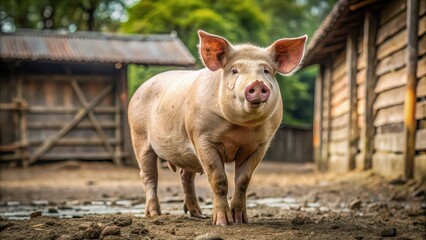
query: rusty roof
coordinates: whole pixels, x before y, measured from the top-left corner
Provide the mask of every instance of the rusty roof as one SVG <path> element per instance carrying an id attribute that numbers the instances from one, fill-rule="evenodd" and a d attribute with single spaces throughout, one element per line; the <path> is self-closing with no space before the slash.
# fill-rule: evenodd
<path id="1" fill-rule="evenodd" d="M 331 53 L 338 51 L 346 47 L 347 35 L 363 23 L 364 15 L 365 11 L 370 10 L 374 10 L 381 7 L 387 1 L 379 0 L 338 0 L 333 7 L 329 14 L 323 21 L 320 26 L 315 32 L 306 49 L 304 61 L 304 66 L 308 66 L 314 64 L 323 62 L 325 59 L 329 59 Z"/>
<path id="2" fill-rule="evenodd" d="M 195 64 L 195 59 L 180 39 L 172 34 L 168 35 L 129 35 L 95 32 L 83 32 L 69 33 L 57 31 L 25 30 L 19 30 L 13 33 L 0 33 L 0 59 L 11 60 L 33 60 L 31 61 L 44 60 L 74 62 L 132 63 L 132 64 L 159 65 L 188 66 Z"/>

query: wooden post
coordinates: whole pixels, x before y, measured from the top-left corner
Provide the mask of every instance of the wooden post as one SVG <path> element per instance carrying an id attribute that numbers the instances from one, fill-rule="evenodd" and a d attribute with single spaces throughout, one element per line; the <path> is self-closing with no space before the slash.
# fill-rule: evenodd
<path id="1" fill-rule="evenodd" d="M 120 81 L 121 85 L 120 89 L 121 89 L 120 97 L 121 111 L 121 128 L 122 146 L 125 156 L 127 163 L 134 164 L 136 163 L 136 160 L 131 142 L 130 130 L 128 120 L 128 104 L 129 100 L 128 93 L 128 85 L 127 76 L 128 66 L 124 64 L 121 71 Z"/>
<path id="2" fill-rule="evenodd" d="M 405 165 L 405 176 L 407 179 L 413 177 L 415 149 L 415 144 L 416 122 L 415 115 L 417 98 L 416 98 L 417 76 L 416 78 L 418 51 L 418 38 L 417 34 L 418 28 L 418 0 L 407 0 L 407 35 L 408 43 L 406 53 L 406 68 L 407 68 L 405 97 L 404 106 L 404 132 L 405 144 L 403 153 L 403 157 Z"/>
<path id="3" fill-rule="evenodd" d="M 325 172 L 328 168 L 329 158 L 329 145 L 331 137 L 331 83 L 331 79 L 332 65 L 331 61 L 327 61 L 325 65 L 324 73 L 323 78 L 323 85 L 327 87 L 323 87 L 324 92 L 323 93 L 323 98 L 325 94 L 326 96 L 327 94 L 327 102 L 323 102 L 321 103 L 326 105 L 327 111 L 326 120 L 327 118 L 327 124 L 326 128 L 327 128 L 326 132 L 323 131 L 321 142 L 322 149 L 321 150 L 321 166 L 320 170 Z M 323 124 L 324 122 L 324 117 L 323 119 Z M 325 126 L 321 126 L 322 128 Z"/>
<path id="4" fill-rule="evenodd" d="M 356 80 L 357 68 L 357 31 L 353 30 L 349 32 L 347 37 L 346 52 L 346 68 L 348 78 L 349 102 L 349 114 L 348 133 L 349 139 L 347 149 L 348 147 L 347 154 L 348 170 L 351 170 L 355 168 L 355 160 L 358 149 L 359 131 L 358 124 L 357 101 L 357 84 Z"/>
<path id="5" fill-rule="evenodd" d="M 122 124 L 123 124 L 121 120 L 122 110 L 121 97 L 121 93 L 122 83 L 121 85 L 122 77 L 122 73 L 124 70 L 122 69 L 122 65 L 116 64 L 116 66 L 121 66 L 118 70 L 119 73 L 117 75 L 118 79 L 113 79 L 115 88 L 114 91 L 114 100 L 116 109 L 117 109 L 114 114 L 114 121 L 116 126 L 114 130 L 115 139 L 120 140 L 120 144 L 116 144 L 114 148 L 115 150 L 115 155 L 113 160 L 117 165 L 121 165 L 122 163 L 122 143 L 123 139 L 122 128 Z"/>
<path id="6" fill-rule="evenodd" d="M 27 122 L 27 115 L 26 111 L 22 106 L 26 103 L 23 98 L 23 85 L 22 72 L 21 70 L 20 72 L 18 67 L 14 67 L 15 74 L 14 72 L 15 77 L 17 74 L 17 86 L 16 99 L 14 100 L 21 109 L 17 111 L 19 111 L 19 129 L 20 147 L 19 152 L 21 156 L 22 166 L 25 168 L 27 168 L 29 164 L 28 141 L 28 138 L 27 133 L 28 135 Z"/>
<path id="7" fill-rule="evenodd" d="M 366 65 L 365 75 L 365 108 L 364 127 L 361 133 L 364 139 L 364 144 L 362 148 L 362 157 L 364 160 L 364 165 L 363 169 L 370 169 L 372 166 L 372 158 L 374 150 L 374 142 L 375 130 L 374 125 L 375 111 L 373 106 L 376 96 L 374 89 L 375 89 L 376 81 L 375 66 L 376 68 L 376 47 L 377 27 L 378 23 L 377 18 L 377 14 L 371 11 L 367 11 L 365 15 L 364 21 L 363 38 L 363 48 L 365 52 L 364 56 Z"/>
<path id="8" fill-rule="evenodd" d="M 321 168 L 321 161 L 322 139 L 322 135 L 323 129 L 322 131 L 323 106 L 322 101 L 323 103 L 323 77 L 324 67 L 320 65 L 320 68 L 316 78 L 315 87 L 314 119 L 313 128 L 313 140 L 314 156 L 314 160 L 317 165 L 317 169 L 320 170 Z"/>

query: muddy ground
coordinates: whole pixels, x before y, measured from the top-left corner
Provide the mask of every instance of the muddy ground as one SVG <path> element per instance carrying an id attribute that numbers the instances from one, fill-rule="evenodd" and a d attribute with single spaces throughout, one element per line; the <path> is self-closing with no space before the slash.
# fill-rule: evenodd
<path id="1" fill-rule="evenodd" d="M 425 190 L 425 183 L 395 179 L 385 179 L 371 172 L 358 172 L 342 175 L 320 174 L 314 173 L 312 165 L 286 164 L 263 162 L 253 175 L 248 194 L 248 214 L 250 223 L 225 227 L 213 226 L 210 219 L 194 219 L 183 213 L 182 206 L 182 191 L 178 174 L 166 169 L 160 169 L 159 195 L 164 216 L 152 218 L 143 218 L 144 196 L 138 169 L 131 167 L 118 167 L 106 162 L 89 163 L 73 161 L 32 167 L 28 169 L 0 168 L 0 239 L 176 239 L 350 239 L 378 239 L 390 237 L 397 239 L 426 239 Z M 205 176 L 196 177 L 196 185 L 201 207 L 207 215 L 211 215 L 212 195 Z M 232 165 L 227 165 L 231 192 L 233 188 Z"/>

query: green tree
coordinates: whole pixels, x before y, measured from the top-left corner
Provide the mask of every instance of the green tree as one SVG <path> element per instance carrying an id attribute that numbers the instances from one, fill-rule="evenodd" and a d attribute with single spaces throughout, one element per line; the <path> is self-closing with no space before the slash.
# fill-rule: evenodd
<path id="1" fill-rule="evenodd" d="M 121 21 L 127 20 L 125 0 L 63 0 L 59 1 L 53 0 L 3 0 L 0 4 L 0 25 L 2 31 L 13 31 L 17 28 L 57 29 L 64 29 L 72 32 L 78 30 L 92 31 L 96 30 L 111 31 L 117 31 Z"/>
<path id="2" fill-rule="evenodd" d="M 169 33 L 175 30 L 181 39 L 194 55 L 198 55 L 196 46 L 198 43 L 197 30 L 202 29 L 214 33 L 225 33 L 226 37 L 232 42 L 249 41 L 261 44 L 267 43 L 268 39 L 266 30 L 268 18 L 260 9 L 254 1 L 247 0 L 214 1 L 192 0 L 143 0 L 129 10 L 129 21 L 122 24 L 120 31 L 128 33 L 140 33 L 144 34 L 159 33 Z"/>
<path id="3" fill-rule="evenodd" d="M 144 0 L 129 10 L 129 21 L 122 24 L 120 31 L 125 32 L 150 34 L 151 33 L 169 33 L 175 30 L 194 56 L 198 56 L 196 45 L 198 44 L 197 30 L 201 29 L 224 36 L 233 43 L 244 42 L 250 42 L 258 45 L 265 46 L 282 37 L 294 37 L 307 34 L 311 37 L 318 25 L 328 12 L 334 0 L 231 0 L 227 1 L 181 0 Z M 284 105 L 284 115 L 283 122 L 293 124 L 311 124 L 313 112 L 313 100 L 315 67 L 310 69 L 301 71 L 290 77 L 284 77 L 276 75 L 281 89 Z M 143 68 L 131 67 L 131 87 L 136 87 L 151 76 L 166 69 L 164 67 L 156 68 Z M 196 67 L 202 67 L 199 61 Z"/>

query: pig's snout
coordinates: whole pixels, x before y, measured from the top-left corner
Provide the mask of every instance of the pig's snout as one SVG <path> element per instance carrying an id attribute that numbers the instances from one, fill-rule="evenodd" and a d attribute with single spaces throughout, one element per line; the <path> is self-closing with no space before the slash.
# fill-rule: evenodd
<path id="1" fill-rule="evenodd" d="M 246 87 L 244 91 L 245 97 L 248 102 L 254 105 L 259 105 L 267 101 L 269 97 L 270 93 L 270 88 L 262 81 L 256 80 L 252 82 L 247 86 Z"/>

